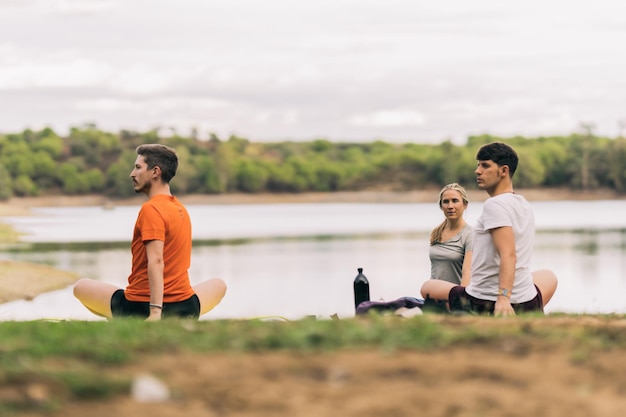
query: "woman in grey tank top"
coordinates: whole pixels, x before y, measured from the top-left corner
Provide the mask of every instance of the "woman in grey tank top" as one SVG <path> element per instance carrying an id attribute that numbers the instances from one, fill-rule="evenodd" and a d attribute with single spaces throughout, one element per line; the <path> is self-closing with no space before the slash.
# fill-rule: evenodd
<path id="1" fill-rule="evenodd" d="M 430 244 L 429 255 L 431 263 L 431 279 L 444 280 L 454 284 L 466 286 L 469 282 L 471 265 L 472 239 L 472 227 L 465 222 L 463 215 L 469 203 L 466 190 L 457 183 L 447 184 L 440 192 L 438 204 L 445 217 L 444 221 L 432 230 L 430 237 Z"/>

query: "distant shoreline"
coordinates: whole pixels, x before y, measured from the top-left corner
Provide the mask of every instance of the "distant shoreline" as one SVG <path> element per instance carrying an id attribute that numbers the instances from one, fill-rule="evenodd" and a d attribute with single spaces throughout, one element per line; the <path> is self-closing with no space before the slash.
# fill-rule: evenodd
<path id="1" fill-rule="evenodd" d="M 388 191 L 369 191 L 318 193 L 290 193 L 274 194 L 270 193 L 252 194 L 235 193 L 231 194 L 203 195 L 186 195 L 178 197 L 182 202 L 189 205 L 196 204 L 251 204 L 316 203 L 436 203 L 439 189 L 400 192 Z M 33 207 L 76 207 L 101 206 L 106 207 L 140 205 L 145 200 L 145 196 L 140 196 L 123 199 L 113 199 L 99 195 L 87 195 L 85 196 L 52 196 L 13 198 L 0 203 L 0 215 L 19 215 L 28 214 L 28 210 Z M 602 200 L 615 200 L 626 199 L 626 195 L 620 194 L 612 190 L 605 189 L 581 191 L 566 189 L 516 189 L 518 193 L 525 196 L 529 201 L 577 201 Z M 471 202 L 482 202 L 488 197 L 485 192 L 478 190 L 468 190 Z"/>

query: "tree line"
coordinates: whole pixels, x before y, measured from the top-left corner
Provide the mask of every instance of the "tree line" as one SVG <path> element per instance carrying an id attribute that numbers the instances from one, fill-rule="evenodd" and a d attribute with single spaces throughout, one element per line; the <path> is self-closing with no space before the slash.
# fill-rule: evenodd
<path id="1" fill-rule="evenodd" d="M 19 133 L 0 134 L 0 200 L 16 196 L 103 194 L 115 199 L 135 195 L 128 176 L 136 158 L 135 150 L 138 145 L 148 143 L 161 143 L 175 148 L 179 157 L 179 170 L 172 183 L 172 190 L 177 194 L 213 194 L 239 192 L 250 193 L 266 192 L 281 193 L 352 191 L 380 189 L 400 191 L 439 187 L 451 182 L 458 182 L 470 188 L 474 185 L 475 153 L 481 145 L 495 140 L 510 143 L 520 155 L 520 164 L 515 176 L 516 186 L 521 188 L 542 187 L 565 187 L 573 189 L 609 188 L 621 192 L 626 191 L 626 139 L 594 136 L 590 130 L 565 136 L 527 138 L 518 136 L 507 138 L 488 135 L 470 136 L 464 145 L 456 145 L 449 141 L 437 144 L 402 143 L 398 144 L 381 141 L 362 143 L 333 142 L 323 139 L 300 142 L 289 141 L 261 143 L 235 136 L 223 140 L 214 135 L 207 139 L 181 136 L 175 133 L 163 138 L 156 129 L 145 132 L 122 131 L 118 133 L 102 131 L 91 125 L 72 128 L 64 138 L 48 127 L 36 132 L 29 129 Z"/>

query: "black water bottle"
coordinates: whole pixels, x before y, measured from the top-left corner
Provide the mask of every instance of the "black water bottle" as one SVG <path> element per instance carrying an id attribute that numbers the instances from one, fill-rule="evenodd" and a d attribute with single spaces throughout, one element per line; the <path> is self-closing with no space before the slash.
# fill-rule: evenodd
<path id="1" fill-rule="evenodd" d="M 354 281 L 354 290 L 355 310 L 361 302 L 370 301 L 369 282 L 366 277 L 362 272 L 364 268 L 358 268 L 358 274 Z"/>

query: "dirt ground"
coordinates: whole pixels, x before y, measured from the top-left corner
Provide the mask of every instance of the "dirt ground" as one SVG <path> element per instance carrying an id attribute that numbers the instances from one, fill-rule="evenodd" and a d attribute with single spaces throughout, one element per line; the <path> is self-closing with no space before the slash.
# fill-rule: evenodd
<path id="1" fill-rule="evenodd" d="M 269 417 L 282 416 L 307 417 L 334 416 L 351 417 L 408 416 L 509 417 L 524 416 L 613 417 L 622 415 L 626 409 L 626 355 L 619 349 L 587 350 L 567 341 L 557 345 L 535 337 L 530 333 L 527 339 L 501 339 L 431 351 L 408 350 L 388 351 L 377 349 L 309 353 L 295 352 L 192 354 L 175 354 L 144 358 L 138 363 L 119 369 L 102 369 L 108 373 L 131 378 L 146 373 L 156 377 L 169 388 L 170 398 L 162 402 L 139 402 L 129 394 L 107 400 L 64 403 L 52 414 L 67 417 L 99 417 L 144 415 L 149 416 L 250 416 Z M 547 326 L 570 327 L 572 332 L 585 326 L 611 326 L 617 331 L 625 331 L 626 320 L 618 317 L 608 323 L 605 319 L 566 317 L 540 321 Z M 443 325 L 477 325 L 471 320 L 481 320 L 480 326 L 506 326 L 506 319 L 467 317 L 447 317 Z"/>

